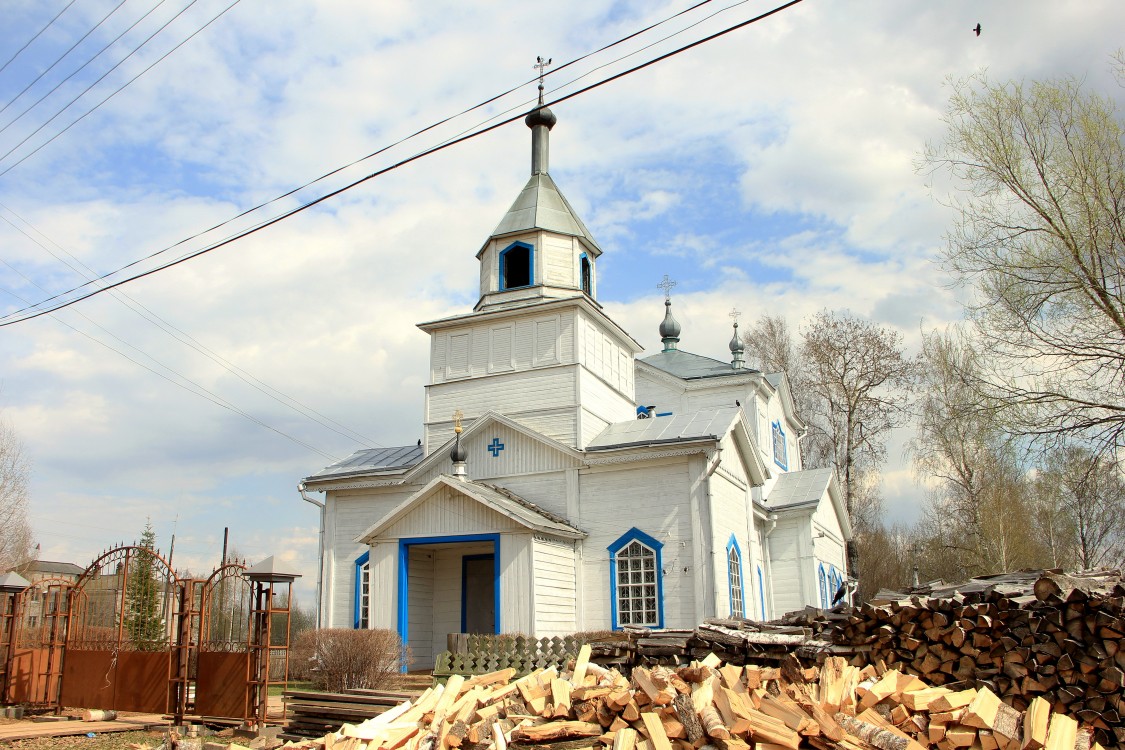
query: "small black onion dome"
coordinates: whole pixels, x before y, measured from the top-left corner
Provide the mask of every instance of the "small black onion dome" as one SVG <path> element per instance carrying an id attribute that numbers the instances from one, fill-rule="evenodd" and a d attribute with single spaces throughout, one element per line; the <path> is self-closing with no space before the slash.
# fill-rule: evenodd
<path id="1" fill-rule="evenodd" d="M 665 303 L 666 307 L 666 315 L 659 327 L 659 332 L 662 338 L 676 338 L 680 335 L 681 329 L 680 325 L 673 317 L 671 311 L 671 303 L 670 299 L 666 299 Z"/>
<path id="2" fill-rule="evenodd" d="M 549 108 L 545 106 L 539 106 L 525 117 L 525 123 L 529 128 L 533 128 L 539 125 L 545 125 L 549 131 L 557 122 L 557 118 Z"/>
<path id="3" fill-rule="evenodd" d="M 453 462 L 458 463 L 463 463 L 467 461 L 467 452 L 460 442 L 460 432 L 458 432 L 456 436 L 455 444 L 450 452 L 450 457 Z"/>

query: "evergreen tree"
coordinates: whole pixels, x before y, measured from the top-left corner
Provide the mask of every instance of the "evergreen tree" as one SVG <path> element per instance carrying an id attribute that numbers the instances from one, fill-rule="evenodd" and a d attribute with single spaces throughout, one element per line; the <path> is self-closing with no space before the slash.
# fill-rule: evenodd
<path id="1" fill-rule="evenodd" d="M 129 565 L 125 607 L 125 629 L 130 640 L 138 650 L 159 650 L 165 648 L 167 637 L 161 610 L 162 601 L 160 580 L 158 576 L 155 549 L 156 536 L 150 522 L 147 522 L 140 541 L 140 549 L 135 550 Z"/>

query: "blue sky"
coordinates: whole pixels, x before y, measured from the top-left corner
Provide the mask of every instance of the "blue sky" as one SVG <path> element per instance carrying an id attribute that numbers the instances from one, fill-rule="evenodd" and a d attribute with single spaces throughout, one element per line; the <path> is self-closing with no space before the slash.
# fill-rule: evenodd
<path id="1" fill-rule="evenodd" d="M 217 560 L 225 525 L 236 548 L 253 560 L 275 553 L 302 573 L 306 598 L 315 580 L 316 512 L 296 496 L 297 481 L 360 445 L 272 399 L 127 307 L 138 304 L 255 378 L 384 446 L 417 440 L 429 344 L 415 323 L 468 310 L 476 299 L 476 252 L 527 179 L 530 137 L 518 122 L 383 176 L 234 245 L 123 288 L 127 301 L 105 293 L 64 311 L 0 330 L 0 406 L 34 460 L 33 520 L 44 558 L 84 562 L 114 542 L 135 538 L 150 516 L 162 545 L 177 532 L 176 562 L 205 573 Z M 793 327 L 820 308 L 848 309 L 900 330 L 912 348 L 923 330 L 958 319 L 958 298 L 934 260 L 952 216 L 913 165 L 926 141 L 941 137 L 947 79 L 987 69 L 994 79 L 1073 74 L 1120 100 L 1107 65 L 1125 27 L 1125 7 L 1118 2 L 806 1 L 791 10 L 555 107 L 550 171 L 606 251 L 599 265 L 599 300 L 650 351 L 663 313 L 657 281 L 670 274 L 685 349 L 724 358 L 734 305 L 749 323 L 761 313 L 785 314 Z M 159 250 L 532 77 L 536 55 L 567 61 L 686 8 L 687 2 L 474 3 L 241 1 L 200 34 L 0 180 L 0 216 L 101 273 Z M 549 98 L 773 7 L 754 1 L 705 6 L 656 32 L 548 78 Z M 4 221 L 0 225 L 0 313 L 84 280 Z M 0 172 L 91 107 L 231 3 L 200 0 L 142 50 L 8 159 L 0 160 Z M 0 75 L 1 107 L 113 7 L 117 0 L 79 0 Z M 345 171 L 311 190 L 333 189 L 534 97 L 531 83 L 491 106 Z M 156 0 L 128 0 L 99 30 L 0 117 L 0 127 L 92 53 L 157 4 Z M 0 64 L 66 4 L 63 0 L 8 0 L 0 40 Z M 923 494 L 900 450 L 910 432 L 893 435 L 883 488 L 893 520 L 914 519 Z M 92 64 L 0 136 L 5 153 L 125 53 Z M 136 44 L 188 3 L 170 0 L 122 39 Z M 183 377 L 313 450 L 173 384 Z M 698 20 L 701 25 L 622 62 L 612 60 Z M 561 89 L 563 84 L 603 63 L 608 67 Z"/>

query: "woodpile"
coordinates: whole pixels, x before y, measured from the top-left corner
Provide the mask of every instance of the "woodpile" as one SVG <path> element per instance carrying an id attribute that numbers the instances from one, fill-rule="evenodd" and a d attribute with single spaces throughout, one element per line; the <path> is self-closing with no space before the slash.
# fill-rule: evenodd
<path id="1" fill-rule="evenodd" d="M 409 698 L 409 694 L 391 691 L 359 690 L 342 693 L 328 693 L 292 690 L 283 692 L 286 716 L 286 728 L 282 738 L 291 739 L 318 738 L 346 723 L 358 723 L 377 716 L 398 705 Z"/>
<path id="2" fill-rule="evenodd" d="M 1009 708 L 988 688 L 959 690 L 929 684 L 891 668 L 880 673 L 876 666 L 855 667 L 840 657 L 827 657 L 822 665 L 805 668 L 792 656 L 776 667 L 725 664 L 714 654 L 675 669 L 662 666 L 634 668 L 631 678 L 589 661 L 590 647 L 582 649 L 571 670 L 541 669 L 516 679 L 513 668 L 468 678 L 459 675 L 365 722 L 347 725 L 318 739 L 287 745 L 318 750 L 526 750 L 533 747 L 554 750 L 693 750 L 712 747 L 718 750 L 785 750 L 843 748 L 847 750 L 917 750 L 921 748 L 991 750 L 1085 750 L 1098 747 L 1089 728 L 1053 710 L 1043 698 L 1032 702 L 1025 713 Z"/>
<path id="3" fill-rule="evenodd" d="M 993 694 L 1017 711 L 1032 711 L 1041 723 L 1046 709 L 1073 717 L 1096 729 L 1096 737 L 1104 744 L 1125 745 L 1125 595 L 1120 573 L 1116 570 L 1068 576 L 1056 572 L 1034 571 L 978 579 L 953 587 L 934 586 L 905 593 L 885 592 L 832 628 L 835 644 L 857 648 L 852 664 L 877 663 L 918 676 L 931 685 L 960 684 Z"/>

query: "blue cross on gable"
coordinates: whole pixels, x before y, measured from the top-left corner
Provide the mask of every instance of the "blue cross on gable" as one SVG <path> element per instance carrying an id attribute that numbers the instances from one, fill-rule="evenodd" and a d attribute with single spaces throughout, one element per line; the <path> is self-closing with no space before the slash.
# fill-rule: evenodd
<path id="1" fill-rule="evenodd" d="M 498 456 L 500 451 L 504 450 L 505 446 L 498 437 L 494 437 L 489 445 L 486 446 L 486 450 L 490 452 L 494 458 Z"/>

